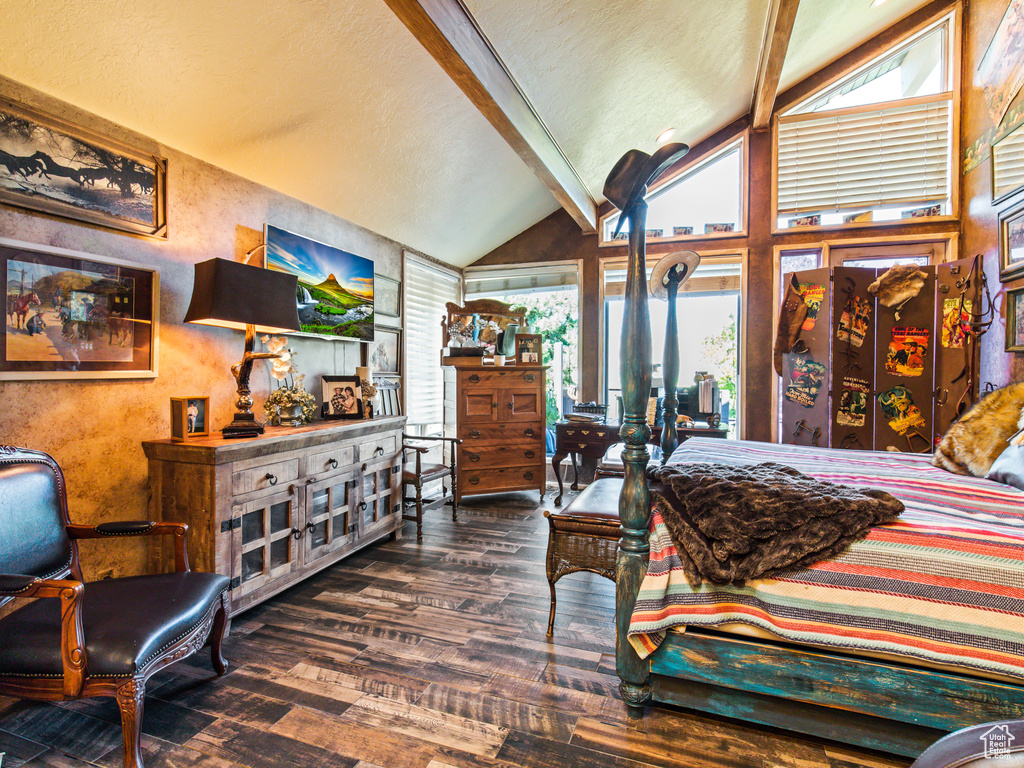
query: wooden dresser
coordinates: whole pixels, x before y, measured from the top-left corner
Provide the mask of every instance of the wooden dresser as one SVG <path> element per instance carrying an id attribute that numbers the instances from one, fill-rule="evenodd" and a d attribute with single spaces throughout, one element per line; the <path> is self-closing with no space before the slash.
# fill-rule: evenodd
<path id="1" fill-rule="evenodd" d="M 509 491 L 537 489 L 543 500 L 546 482 L 545 422 L 546 415 L 545 369 L 541 367 L 471 366 L 445 366 L 445 436 L 463 439 L 458 449 L 456 505 L 463 496 Z"/>
<path id="2" fill-rule="evenodd" d="M 226 440 L 218 436 L 195 438 L 186 442 L 156 441 L 142 443 L 149 462 L 151 520 L 184 522 L 190 525 L 189 557 L 193 568 L 225 574 L 231 579 L 230 603 L 232 614 L 252 606 L 385 535 L 401 535 L 401 435 L 406 418 L 394 417 L 359 421 L 330 421 L 296 428 L 268 426 L 264 435 L 255 438 Z"/>

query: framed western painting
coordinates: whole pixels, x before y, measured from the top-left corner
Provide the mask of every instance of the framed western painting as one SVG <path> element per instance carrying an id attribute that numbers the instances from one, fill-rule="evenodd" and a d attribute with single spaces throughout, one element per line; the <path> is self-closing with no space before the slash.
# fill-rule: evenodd
<path id="1" fill-rule="evenodd" d="M 0 97 L 0 203 L 123 232 L 166 239 L 166 159 L 159 157 L 80 128 L 68 122 Z"/>
<path id="2" fill-rule="evenodd" d="M 369 342 L 374 340 L 374 274 L 372 261 L 350 252 L 265 224 L 266 267 L 298 276 L 297 307 L 301 333 L 331 339 L 345 339 Z"/>
<path id="3" fill-rule="evenodd" d="M 1000 240 L 1000 282 L 1006 282 L 1024 276 L 1024 204 L 1020 204 L 999 214 Z"/>
<path id="4" fill-rule="evenodd" d="M 182 397 L 171 398 L 171 440 L 176 441 L 184 441 L 190 438 L 209 435 L 209 398 L 204 396 Z"/>
<path id="5" fill-rule="evenodd" d="M 401 330 L 384 328 L 377 327 L 375 341 L 370 347 L 369 366 L 374 373 L 385 374 L 401 374 Z"/>
<path id="6" fill-rule="evenodd" d="M 401 311 L 401 282 L 375 273 L 374 283 L 375 317 L 378 323 L 389 325 L 400 325 Z"/>
<path id="7" fill-rule="evenodd" d="M 322 376 L 322 406 L 321 413 L 324 419 L 362 419 L 364 415 L 362 393 L 359 376 Z"/>
<path id="8" fill-rule="evenodd" d="M 157 374 L 157 333 L 159 317 L 159 276 L 155 270 L 110 257 L 0 238 L 0 275 L 7 287 L 5 331 L 0 339 L 0 380 L 154 378 Z"/>
<path id="9" fill-rule="evenodd" d="M 1006 352 L 1024 352 L 1024 288 L 1006 291 L 1005 307 L 1006 335 Z"/>

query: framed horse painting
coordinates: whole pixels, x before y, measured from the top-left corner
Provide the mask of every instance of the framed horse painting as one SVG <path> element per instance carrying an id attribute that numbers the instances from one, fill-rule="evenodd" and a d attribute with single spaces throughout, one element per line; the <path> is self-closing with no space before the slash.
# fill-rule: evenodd
<path id="1" fill-rule="evenodd" d="M 155 270 L 113 258 L 0 238 L 0 274 L 7 289 L 5 327 L 0 339 L 0 380 L 131 378 L 154 378 L 157 373 L 157 348 L 159 276 Z"/>

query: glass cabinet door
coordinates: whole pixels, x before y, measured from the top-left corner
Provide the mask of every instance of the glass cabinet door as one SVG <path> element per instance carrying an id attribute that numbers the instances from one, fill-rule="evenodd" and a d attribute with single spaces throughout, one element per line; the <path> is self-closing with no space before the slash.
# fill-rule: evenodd
<path id="1" fill-rule="evenodd" d="M 359 505 L 362 528 L 360 535 L 364 535 L 376 528 L 389 527 L 393 522 L 393 515 L 400 513 L 401 493 L 401 453 L 393 458 L 365 465 L 362 477 L 362 495 Z"/>
<path id="2" fill-rule="evenodd" d="M 241 595 L 247 594 L 273 579 L 283 575 L 298 565 L 297 541 L 294 535 L 298 530 L 296 526 L 298 509 L 294 492 L 290 490 L 239 505 L 234 510 L 233 517 L 239 517 L 239 524 L 234 530 L 236 546 L 234 550 L 234 575 Z"/>
<path id="3" fill-rule="evenodd" d="M 354 540 L 358 522 L 352 512 L 352 501 L 355 495 L 356 482 L 352 473 L 324 480 L 309 486 L 306 491 L 306 520 L 304 532 L 304 562 L 309 563 L 346 545 Z"/>

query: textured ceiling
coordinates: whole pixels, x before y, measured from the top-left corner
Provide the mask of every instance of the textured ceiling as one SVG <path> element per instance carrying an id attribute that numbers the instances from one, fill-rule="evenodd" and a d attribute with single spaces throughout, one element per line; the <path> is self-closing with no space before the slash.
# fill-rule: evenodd
<path id="1" fill-rule="evenodd" d="M 135 0 L 0 0 L 5 39 L 0 49 L 0 73 L 196 157 L 290 195 L 455 265 L 466 265 L 554 211 L 558 204 L 381 0 L 177 0 L 173 3 Z M 597 200 L 606 174 L 621 154 L 632 147 L 652 152 L 658 132 L 675 126 L 677 140 L 695 143 L 749 111 L 769 0 L 465 0 L 471 12 Z M 924 3 L 917 0 L 892 0 L 877 9 L 868 9 L 869 0 L 802 0 L 783 76 L 785 88 Z"/>
<path id="2" fill-rule="evenodd" d="M 669 127 L 678 129 L 673 139 L 693 144 L 749 111 L 768 8 L 768 0 L 515 0 L 464 0 L 594 196 L 600 201 L 605 177 L 618 158 L 631 147 L 653 152 L 657 135 Z"/>
<path id="3" fill-rule="evenodd" d="M 870 7 L 870 0 L 801 0 L 780 82 L 780 93 L 876 35 L 896 22 L 928 4 L 929 0 L 889 0 L 876 7 Z"/>

